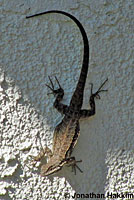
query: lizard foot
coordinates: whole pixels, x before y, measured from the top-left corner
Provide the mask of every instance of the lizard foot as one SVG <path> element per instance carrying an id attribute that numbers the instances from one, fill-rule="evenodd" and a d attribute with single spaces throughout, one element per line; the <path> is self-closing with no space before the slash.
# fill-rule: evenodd
<path id="1" fill-rule="evenodd" d="M 56 81 L 58 84 L 59 88 L 58 89 L 54 89 L 54 85 L 50 77 L 51 76 L 47 76 L 49 77 L 49 80 L 51 84 L 51 85 L 50 87 L 47 83 L 46 85 L 52 92 L 48 94 L 53 94 L 54 96 L 59 95 L 63 96 L 64 95 L 64 91 L 61 86 L 56 76 L 55 77 Z"/>
<path id="2" fill-rule="evenodd" d="M 108 77 L 102 84 L 97 91 L 98 92 L 93 93 L 93 83 L 90 83 L 91 87 L 91 97 L 89 98 L 95 98 L 100 99 L 100 95 L 98 94 L 101 92 L 105 92 L 109 90 L 105 90 L 101 89 L 108 80 Z"/>
<path id="3" fill-rule="evenodd" d="M 52 151 L 47 147 L 45 147 L 45 148 L 41 150 L 37 156 L 35 156 L 29 155 L 29 159 L 28 157 L 29 163 L 30 161 L 33 168 L 35 166 L 37 162 L 41 161 L 44 156 L 45 158 L 45 156 L 49 158 L 47 159 L 50 159 L 52 155 Z"/>
<path id="4" fill-rule="evenodd" d="M 67 161 L 68 167 L 70 167 L 71 165 L 72 169 L 72 173 L 73 171 L 76 176 L 76 167 L 82 174 L 83 172 L 76 163 L 81 162 L 83 161 L 81 160 L 77 161 L 76 162 L 75 157 L 70 157 Z"/>

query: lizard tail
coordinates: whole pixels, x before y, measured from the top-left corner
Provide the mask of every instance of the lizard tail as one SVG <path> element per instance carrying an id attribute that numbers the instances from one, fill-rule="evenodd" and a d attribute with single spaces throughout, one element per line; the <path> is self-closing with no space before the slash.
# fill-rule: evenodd
<path id="1" fill-rule="evenodd" d="M 81 23 L 72 15 L 66 12 L 57 10 L 51 10 L 49 11 L 48 11 L 36 14 L 29 16 L 25 17 L 28 18 L 29 18 L 33 17 L 50 13 L 57 13 L 62 14 L 69 17 L 70 18 L 74 21 L 79 28 L 80 31 L 82 35 L 84 46 L 83 59 L 82 68 L 80 74 L 80 76 L 73 95 L 71 99 L 70 106 L 75 107 L 77 107 L 77 109 L 81 109 L 83 101 L 84 87 L 85 87 L 86 79 L 88 71 L 89 55 L 89 45 L 87 35 Z"/>

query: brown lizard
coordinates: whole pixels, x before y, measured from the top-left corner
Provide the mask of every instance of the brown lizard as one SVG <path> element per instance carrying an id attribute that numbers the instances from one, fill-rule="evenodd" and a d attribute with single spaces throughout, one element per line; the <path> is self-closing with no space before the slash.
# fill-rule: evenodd
<path id="1" fill-rule="evenodd" d="M 106 90 L 102 90 L 103 85 L 105 84 L 108 79 L 105 80 L 98 90 L 94 93 L 92 92 L 93 88 L 93 84 L 91 84 L 91 95 L 89 101 L 91 109 L 89 110 L 82 109 L 84 89 L 86 81 L 87 73 L 88 73 L 89 53 L 89 45 L 87 36 L 85 31 L 81 23 L 72 15 L 66 12 L 57 10 L 50 10 L 52 11 L 48 11 L 29 16 L 25 17 L 27 18 L 31 18 L 32 17 L 50 13 L 57 13 L 65 15 L 72 19 L 77 25 L 82 35 L 84 46 L 84 50 L 82 67 L 79 79 L 77 85 L 70 102 L 69 106 L 62 104 L 61 101 L 62 100 L 64 95 L 64 91 L 56 77 L 55 78 L 59 88 L 55 89 L 52 81 L 49 76 L 49 78 L 51 85 L 51 86 L 47 85 L 47 87 L 51 90 L 53 94 L 56 98 L 54 103 L 54 107 L 62 114 L 64 115 L 64 116 L 61 122 L 56 127 L 54 132 L 53 143 L 53 147 L 52 151 L 47 147 L 42 151 L 40 152 L 38 156 L 33 159 L 36 161 L 38 161 L 44 156 L 50 157 L 48 163 L 42 166 L 41 169 L 41 175 L 43 176 L 47 176 L 56 172 L 60 170 L 63 166 L 63 165 L 67 164 L 73 167 L 74 170 L 76 170 L 76 166 L 82 173 L 82 170 L 78 167 L 76 163 L 81 161 L 77 161 L 74 159 L 76 158 L 71 156 L 74 147 L 77 141 L 80 132 L 79 121 L 82 117 L 83 118 L 89 117 L 95 114 L 95 98 L 100 98 L 99 93 L 103 91 L 108 91 Z"/>

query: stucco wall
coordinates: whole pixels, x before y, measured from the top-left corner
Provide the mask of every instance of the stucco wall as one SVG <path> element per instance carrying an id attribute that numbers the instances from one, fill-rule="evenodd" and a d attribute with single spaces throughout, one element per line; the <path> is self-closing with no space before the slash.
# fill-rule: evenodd
<path id="1" fill-rule="evenodd" d="M 0 60 L 0 199 L 24 200 L 64 199 L 67 192 L 71 200 L 75 192 L 81 194 L 85 193 L 105 194 L 107 199 L 108 192 L 123 194 L 126 192 L 134 194 L 134 61 L 133 57 L 134 51 L 134 0 L 67 0 L 59 1 L 51 0 L 25 1 L 1 0 L 0 5 L 1 12 L 0 17 L 1 47 Z M 101 99 L 96 101 L 96 114 L 94 117 L 81 121 L 80 125 L 81 129 L 81 134 L 74 150 L 73 155 L 78 159 L 84 161 L 78 165 L 83 170 L 83 174 L 79 172 L 75 175 L 71 172 L 71 168 L 66 167 L 52 178 L 44 178 L 40 176 L 40 162 L 34 168 L 28 160 L 29 155 L 37 155 L 41 148 L 41 145 L 52 147 L 52 142 L 53 132 L 56 125 L 63 118 L 53 107 L 53 103 L 54 99 L 52 95 L 46 95 L 49 91 L 45 84 L 48 83 L 48 75 L 53 77 L 57 76 L 65 91 L 64 103 L 68 104 L 76 85 L 81 67 L 82 60 L 83 44 L 81 36 L 77 27 L 69 18 L 56 14 L 50 14 L 27 20 L 24 16 L 53 9 L 65 10 L 77 17 L 83 25 L 87 33 L 90 46 L 90 58 L 89 71 L 85 91 L 84 108 L 89 108 L 88 102 L 90 94 L 90 88 L 89 83 L 94 82 L 94 91 L 108 76 L 109 80 L 105 88 L 108 88 L 108 92 L 101 94 Z"/>

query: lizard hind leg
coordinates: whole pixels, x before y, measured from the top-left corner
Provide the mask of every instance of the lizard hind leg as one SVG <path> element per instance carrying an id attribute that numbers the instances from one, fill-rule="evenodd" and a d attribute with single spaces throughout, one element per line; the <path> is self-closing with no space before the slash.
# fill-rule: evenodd
<path id="1" fill-rule="evenodd" d="M 47 76 L 49 77 L 49 80 L 51 85 L 50 87 L 47 83 L 46 85 L 52 92 L 48 94 L 52 94 L 55 95 L 53 96 L 58 95 L 62 98 L 64 94 L 64 91 L 59 82 L 56 76 L 55 75 L 55 79 L 57 83 L 59 88 L 57 89 L 54 88 L 54 85 L 50 77 L 51 76 Z"/>
<path id="2" fill-rule="evenodd" d="M 109 91 L 107 90 L 102 89 L 102 88 L 108 80 L 108 77 L 101 85 L 97 91 L 98 92 L 93 93 L 93 83 L 90 83 L 91 87 L 91 95 L 89 101 L 91 109 L 88 110 L 84 109 L 80 110 L 80 118 L 86 118 L 94 115 L 95 113 L 95 98 L 98 99 L 100 99 L 100 94 L 98 93 L 105 92 Z"/>
<path id="3" fill-rule="evenodd" d="M 83 172 L 76 163 L 82 162 L 82 160 L 76 161 L 75 157 L 71 157 L 67 159 L 66 162 L 66 163 L 68 166 L 69 168 L 71 165 L 72 169 L 72 173 L 73 171 L 76 176 L 76 167 L 82 174 Z"/>
<path id="4" fill-rule="evenodd" d="M 61 103 L 62 100 L 64 95 L 64 91 L 59 82 L 56 76 L 55 75 L 55 79 L 58 85 L 58 89 L 55 89 L 55 87 L 49 75 L 50 87 L 47 83 L 46 85 L 52 92 L 48 94 L 53 94 L 56 98 L 53 105 L 55 109 L 56 108 L 61 114 L 66 114 L 68 111 L 68 106 L 63 104 L 64 103 Z"/>
<path id="5" fill-rule="evenodd" d="M 93 83 L 90 83 L 91 87 L 91 98 L 92 96 L 98 98 L 96 99 L 100 99 L 100 97 L 99 93 L 103 92 L 107 92 L 109 90 L 103 90 L 102 88 L 108 80 L 108 77 L 101 85 L 97 91 L 98 92 L 93 93 Z"/>

